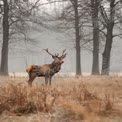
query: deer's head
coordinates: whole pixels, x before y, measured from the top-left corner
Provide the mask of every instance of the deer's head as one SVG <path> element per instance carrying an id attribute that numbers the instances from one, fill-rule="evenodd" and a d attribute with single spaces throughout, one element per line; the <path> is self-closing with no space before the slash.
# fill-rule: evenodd
<path id="1" fill-rule="evenodd" d="M 48 51 L 48 49 L 43 49 L 50 55 L 51 55 L 54 60 L 52 63 L 52 64 L 56 69 L 57 67 L 57 73 L 61 68 L 61 64 L 65 62 L 63 60 L 66 56 L 66 52 L 65 54 L 66 49 L 63 50 L 61 55 L 60 57 L 58 53 L 53 55 L 53 54 Z"/>

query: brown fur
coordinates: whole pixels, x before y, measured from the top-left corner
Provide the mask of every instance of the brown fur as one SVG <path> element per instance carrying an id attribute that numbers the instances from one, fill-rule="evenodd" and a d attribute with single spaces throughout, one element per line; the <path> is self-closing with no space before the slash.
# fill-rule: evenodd
<path id="1" fill-rule="evenodd" d="M 31 71 L 32 67 L 32 66 L 33 65 L 29 66 L 26 68 L 26 72 L 29 73 Z"/>
<path id="2" fill-rule="evenodd" d="M 28 70 L 26 70 L 29 75 L 29 79 L 28 82 L 29 86 L 33 86 L 32 85 L 33 80 L 37 77 L 45 77 L 45 85 L 47 85 L 49 79 L 49 85 L 51 85 L 51 81 L 52 77 L 54 74 L 59 72 L 61 67 L 61 63 L 60 65 L 54 64 L 56 65 L 52 64 L 45 64 L 40 66 L 36 65 L 33 65 L 26 68 Z"/>
<path id="3" fill-rule="evenodd" d="M 27 72 L 29 76 L 28 85 L 31 86 L 32 86 L 32 84 L 33 80 L 37 77 L 45 77 L 45 85 L 46 85 L 48 84 L 48 80 L 49 81 L 49 85 L 51 85 L 51 81 L 53 74 L 54 76 L 56 72 L 57 73 L 60 71 L 62 63 L 63 63 L 63 60 L 66 56 L 66 54 L 64 54 L 65 49 L 64 52 L 63 50 L 62 56 L 58 57 L 60 56 L 56 55 L 55 56 L 48 52 L 48 49 L 46 49 L 46 53 L 47 52 L 51 55 L 54 60 L 51 64 L 46 64 L 38 66 L 40 65 L 33 65 L 29 66 L 26 68 L 26 72 Z"/>

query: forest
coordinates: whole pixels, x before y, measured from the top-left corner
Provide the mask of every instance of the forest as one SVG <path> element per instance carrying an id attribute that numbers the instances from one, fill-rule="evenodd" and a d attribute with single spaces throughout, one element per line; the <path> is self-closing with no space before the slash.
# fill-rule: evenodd
<path id="1" fill-rule="evenodd" d="M 122 0 L 0 0 L 0 75 L 0 122 L 122 122 L 122 76 L 118 74 L 111 75 L 111 68 L 114 59 L 114 71 L 122 71 L 121 64 L 122 57 L 121 53 L 122 39 Z M 89 68 L 90 70 L 90 75 L 84 75 L 84 67 Z M 85 57 L 89 57 L 88 53 L 83 53 L 84 50 L 91 53 L 90 59 Z M 23 76 L 24 75 L 19 74 L 20 70 L 18 67 L 20 67 L 22 72 L 28 74 Z M 70 75 L 65 77 L 66 73 L 61 69 L 65 69 Z M 15 73 L 11 77 L 10 73 Z M 54 74 L 60 74 L 64 74 L 63 76 Z M 115 49 L 120 50 L 117 53 Z M 18 72 L 18 76 L 14 75 Z M 76 75 L 71 75 L 72 72 Z M 75 72 L 73 69 L 75 66 Z"/>
<path id="2" fill-rule="evenodd" d="M 92 61 L 91 59 L 92 64 L 91 75 L 109 75 L 110 71 L 111 57 L 112 43 L 113 45 L 114 38 L 119 38 L 121 41 L 122 33 L 122 28 L 121 24 L 122 20 L 122 0 L 55 0 L 45 0 L 47 1 L 37 0 L 32 1 L 30 0 L 0 0 L 1 28 L 1 63 L 0 70 L 1 74 L 8 75 L 9 50 L 9 46 L 14 44 L 21 40 L 22 41 L 27 43 L 30 41 L 32 41 L 27 34 L 30 29 L 34 30 L 37 26 L 40 28 L 45 28 L 49 29 L 51 24 L 46 23 L 56 23 L 51 26 L 51 30 L 58 31 L 61 33 L 69 33 L 74 40 L 75 55 L 76 65 L 76 75 L 82 75 L 81 60 L 81 49 L 86 47 L 86 50 L 90 50 L 92 53 Z M 99 63 L 99 55 L 102 54 L 102 64 Z M 37 42 L 32 42 L 35 43 Z"/>

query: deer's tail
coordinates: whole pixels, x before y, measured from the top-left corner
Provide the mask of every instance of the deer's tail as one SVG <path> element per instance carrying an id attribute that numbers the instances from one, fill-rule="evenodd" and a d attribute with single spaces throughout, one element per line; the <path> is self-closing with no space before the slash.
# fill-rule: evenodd
<path id="1" fill-rule="evenodd" d="M 32 64 L 30 67 L 29 65 L 26 69 L 26 72 L 29 73 L 30 73 L 30 72 L 32 68 Z"/>

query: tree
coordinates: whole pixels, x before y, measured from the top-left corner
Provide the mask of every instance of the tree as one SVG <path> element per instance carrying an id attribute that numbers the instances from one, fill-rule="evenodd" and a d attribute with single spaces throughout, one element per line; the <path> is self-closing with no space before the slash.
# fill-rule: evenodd
<path id="1" fill-rule="evenodd" d="M 2 46 L 1 61 L 0 73 L 4 75 L 8 75 L 8 48 L 10 40 L 10 36 L 12 36 L 18 33 L 15 32 L 17 32 L 22 33 L 24 36 L 25 34 L 24 32 L 23 34 L 24 26 L 24 25 L 28 25 L 25 23 L 29 20 L 26 21 L 26 18 L 30 16 L 31 16 L 32 12 L 33 9 L 37 8 L 37 3 L 40 1 L 38 0 L 34 3 L 29 3 L 29 1 L 27 0 L 25 0 L 22 2 L 18 0 L 9 0 L 11 1 L 5 0 L 1 0 L 2 2 L 0 6 L 1 10 L 1 14 L 3 15 L 3 42 Z M 17 30 L 16 29 L 20 31 L 14 31 L 12 30 Z"/>
<path id="2" fill-rule="evenodd" d="M 122 34 L 122 33 L 115 34 L 114 29 L 115 27 L 116 32 L 118 28 L 117 26 L 119 25 L 121 17 L 120 14 L 121 16 L 120 10 L 121 12 L 121 0 L 109 0 L 106 2 L 110 5 L 106 7 L 108 8 L 105 8 L 104 3 L 105 1 L 103 0 L 101 3 L 100 11 L 103 19 L 103 26 L 105 27 L 106 31 L 107 32 L 103 31 L 104 34 L 105 32 L 105 38 L 106 38 L 104 51 L 102 57 L 102 75 L 109 75 L 110 69 L 110 62 L 111 50 L 112 46 L 113 38 L 117 36 L 121 36 Z"/>
<path id="3" fill-rule="evenodd" d="M 63 20 L 65 20 L 66 21 L 64 25 L 66 29 L 67 30 L 71 30 L 70 32 L 74 30 L 75 30 L 75 37 L 76 57 L 76 74 L 78 74 L 80 66 L 79 61 L 80 63 L 80 59 L 77 58 L 80 58 L 80 53 L 79 53 L 81 49 L 79 48 L 83 47 L 87 48 L 87 44 L 90 44 L 91 46 L 90 42 L 93 42 L 93 61 L 92 70 L 92 74 L 96 75 L 99 74 L 99 15 L 99 0 L 89 0 L 85 1 L 77 0 L 67 0 L 68 2 L 63 10 L 62 15 Z"/>
<path id="4" fill-rule="evenodd" d="M 78 48 L 82 46 L 81 43 L 81 39 L 82 41 L 87 33 L 85 30 L 86 27 L 89 32 L 88 27 L 89 27 L 93 29 L 93 53 L 93 57 L 92 74 L 99 74 L 99 47 L 100 39 L 102 39 L 104 35 L 105 41 L 105 46 L 102 59 L 102 74 L 109 74 L 110 68 L 110 58 L 112 45 L 113 39 L 114 37 L 119 36 L 119 37 L 122 35 L 118 29 L 122 32 L 122 28 L 119 26 L 120 27 L 116 27 L 121 23 L 122 19 L 121 12 L 122 4 L 122 0 L 87 0 L 86 2 L 82 0 L 65 0 L 63 1 L 68 1 L 62 13 L 62 17 L 66 22 L 64 25 L 66 29 L 77 30 L 75 33 L 76 40 L 80 37 L 80 41 L 76 41 L 75 42 L 76 46 L 76 75 L 78 70 L 78 68 L 77 66 L 81 66 L 77 63 L 79 60 L 77 56 Z M 89 41 L 87 38 L 84 40 L 88 40 L 84 44 L 84 45 L 91 40 L 92 40 L 90 36 L 90 38 Z M 81 32 L 86 33 L 83 35 L 81 35 Z M 116 32 L 116 34 L 114 30 L 118 30 Z M 86 23 L 87 21 L 87 24 L 83 24 Z M 77 46 L 80 45 L 79 47 Z M 89 16 L 90 14 L 90 18 Z M 102 19 L 101 17 L 102 15 Z M 92 23 L 92 27 L 91 25 Z M 79 36 L 78 34 L 79 32 Z"/>
<path id="5" fill-rule="evenodd" d="M 91 13 L 92 20 L 93 30 L 93 58 L 92 71 L 93 76 L 94 75 L 98 75 L 99 73 L 99 16 L 98 18 L 99 12 L 99 0 L 91 0 L 91 11 L 92 15 Z"/>
<path id="6" fill-rule="evenodd" d="M 83 35 L 82 31 L 82 27 L 84 23 L 84 22 L 81 21 L 82 15 L 83 15 L 85 14 L 81 12 L 81 7 L 82 9 L 81 2 L 80 0 L 67 0 L 66 2 L 65 0 L 65 5 L 63 9 L 62 10 L 61 16 L 60 18 L 58 14 L 58 18 L 60 21 L 60 26 L 59 28 L 69 32 L 73 33 L 74 36 L 72 37 L 75 37 L 75 42 L 76 58 L 76 75 L 80 75 L 82 74 L 81 69 L 81 45 L 82 33 Z"/>
<path id="7" fill-rule="evenodd" d="M 79 19 L 78 3 L 78 0 L 71 0 L 74 10 L 75 20 L 75 34 L 76 40 L 75 38 L 76 46 L 76 75 L 81 75 L 81 63 L 80 56 L 81 58 L 80 53 L 81 55 L 80 50 L 81 52 L 80 47 L 80 32 Z"/>
<path id="8" fill-rule="evenodd" d="M 3 14 L 3 43 L 2 48 L 1 61 L 1 65 L 0 69 L 1 67 L 0 72 L 3 74 L 8 74 L 8 48 L 9 34 L 9 19 L 8 21 L 9 17 L 9 8 L 8 1 L 7 0 L 3 0 L 3 7 L 4 5 Z"/>

